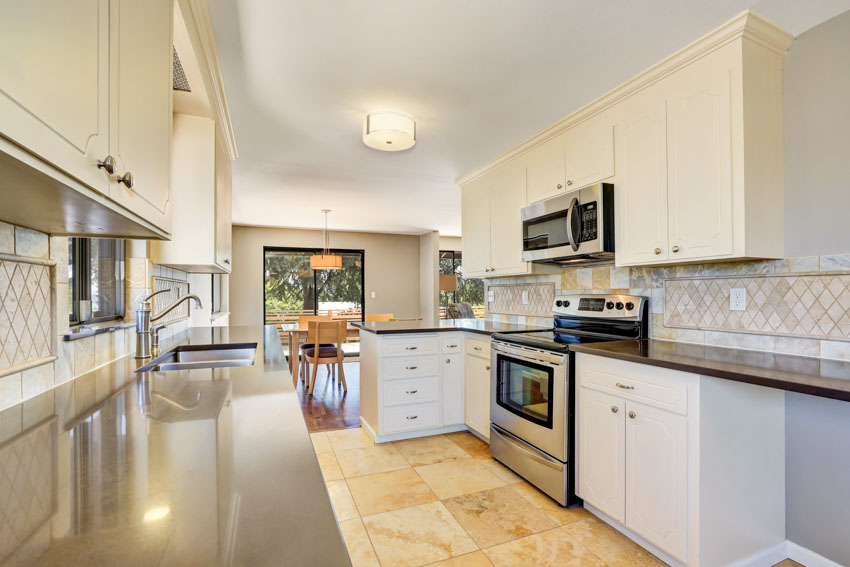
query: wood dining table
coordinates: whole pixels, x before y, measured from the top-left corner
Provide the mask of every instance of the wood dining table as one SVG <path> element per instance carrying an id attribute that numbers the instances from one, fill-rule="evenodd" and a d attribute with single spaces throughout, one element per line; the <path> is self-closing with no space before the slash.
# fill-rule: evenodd
<path id="1" fill-rule="evenodd" d="M 294 375 L 295 367 L 300 355 L 298 346 L 307 341 L 307 326 L 301 326 L 297 323 L 279 324 L 280 329 L 288 335 L 289 355 L 289 367 L 290 373 Z M 349 340 L 359 338 L 359 329 L 353 326 L 350 320 L 347 324 L 347 336 Z"/>

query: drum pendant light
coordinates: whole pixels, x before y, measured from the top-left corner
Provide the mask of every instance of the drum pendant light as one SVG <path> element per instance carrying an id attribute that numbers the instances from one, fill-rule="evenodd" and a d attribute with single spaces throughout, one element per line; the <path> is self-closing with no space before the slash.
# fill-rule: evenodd
<path id="1" fill-rule="evenodd" d="M 329 250 L 329 237 L 327 225 L 327 216 L 330 211 L 329 209 L 322 209 L 325 216 L 325 225 L 323 233 L 323 249 L 322 253 L 312 255 L 310 259 L 310 267 L 314 270 L 337 270 L 342 268 L 342 257 L 339 255 L 331 254 Z"/>
<path id="2" fill-rule="evenodd" d="M 416 142 L 416 122 L 411 118 L 401 114 L 390 112 L 384 112 L 367 115 L 364 120 L 363 127 L 363 143 L 371 148 L 383 151 L 400 151 L 408 149 L 414 146 Z"/>

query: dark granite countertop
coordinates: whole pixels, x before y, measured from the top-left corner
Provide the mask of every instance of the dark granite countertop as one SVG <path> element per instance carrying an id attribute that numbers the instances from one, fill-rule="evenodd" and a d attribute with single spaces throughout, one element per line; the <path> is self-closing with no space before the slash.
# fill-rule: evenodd
<path id="1" fill-rule="evenodd" d="M 274 326 L 194 328 L 163 342 L 164 350 L 179 344 L 258 343 L 254 366 L 134 374 L 140 363 L 130 355 L 0 412 L 0 468 L 13 478 L 0 502 L 3 536 L 0 540 L 0 565 L 78 566 L 251 565 L 351 566 Z"/>
<path id="2" fill-rule="evenodd" d="M 846 401 L 850 401 L 850 362 L 835 360 L 788 355 L 757 351 L 655 340 L 633 340 L 571 345 L 573 351 L 645 364 L 800 393 Z"/>
<path id="3" fill-rule="evenodd" d="M 456 331 L 465 331 L 488 335 L 498 333 L 523 332 L 551 329 L 551 327 L 543 327 L 532 325 L 504 323 L 480 319 L 441 319 L 439 320 L 403 321 L 371 322 L 355 322 L 351 325 L 365 331 L 378 334 L 422 333 Z"/>

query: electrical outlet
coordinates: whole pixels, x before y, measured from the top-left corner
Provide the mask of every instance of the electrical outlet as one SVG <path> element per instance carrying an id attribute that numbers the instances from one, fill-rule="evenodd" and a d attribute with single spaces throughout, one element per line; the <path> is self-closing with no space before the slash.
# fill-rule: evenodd
<path id="1" fill-rule="evenodd" d="M 527 305 L 529 302 L 529 296 L 528 291 L 524 291 L 526 290 L 522 291 L 522 303 L 523 305 Z"/>
<path id="2" fill-rule="evenodd" d="M 746 308 L 746 288 L 732 288 L 730 291 L 730 310 L 735 311 L 744 311 Z"/>
<path id="3" fill-rule="evenodd" d="M 371 294 L 371 298 L 374 299 L 376 298 L 376 292 L 372 291 Z"/>

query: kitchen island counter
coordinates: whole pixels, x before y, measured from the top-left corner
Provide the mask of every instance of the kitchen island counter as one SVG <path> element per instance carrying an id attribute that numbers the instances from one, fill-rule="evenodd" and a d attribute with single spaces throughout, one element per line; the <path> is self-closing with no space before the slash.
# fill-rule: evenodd
<path id="1" fill-rule="evenodd" d="M 273 326 L 192 328 L 163 343 L 166 350 L 178 344 L 258 343 L 253 366 L 135 374 L 141 363 L 129 355 L 0 412 L 0 462 L 7 474 L 20 475 L 0 505 L 3 532 L 12 536 L 0 538 L 0 565 L 146 565 L 304 565 L 350 566 L 349 560 L 292 383 L 278 335 Z"/>
<path id="2" fill-rule="evenodd" d="M 788 355 L 759 351 L 656 340 L 629 340 L 575 345 L 570 346 L 573 351 L 719 378 L 845 401 L 850 401 L 850 362 L 837 360 Z"/>
<path id="3" fill-rule="evenodd" d="M 491 320 L 477 319 L 440 319 L 438 320 L 401 321 L 367 322 L 355 322 L 351 325 L 364 331 L 376 334 L 383 334 L 425 333 L 438 332 L 463 331 L 481 334 L 490 336 L 496 333 L 524 332 L 546 330 L 552 328 L 532 325 L 496 322 Z"/>

